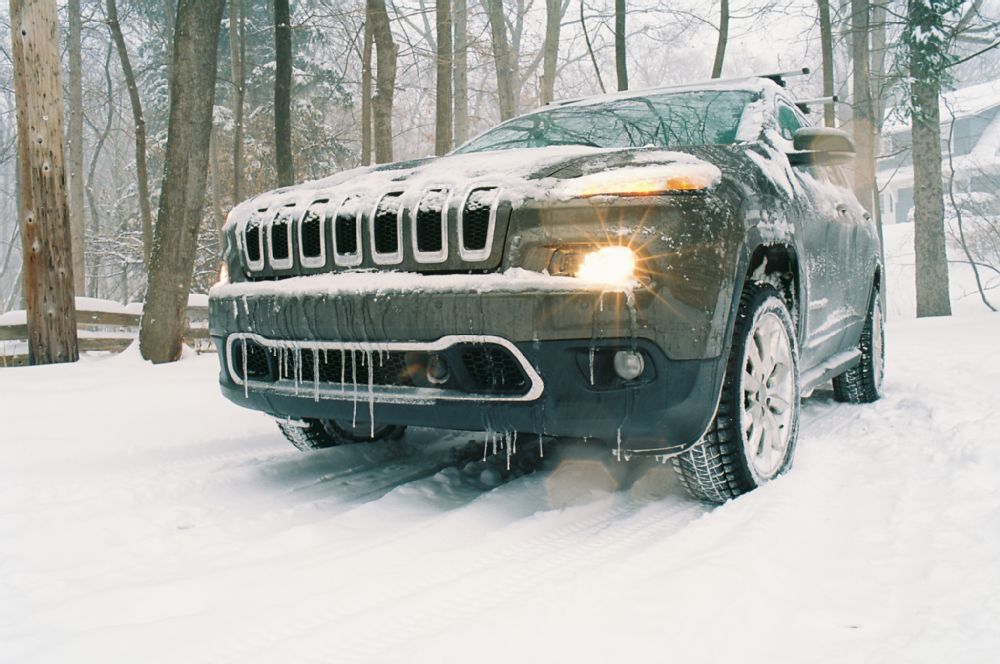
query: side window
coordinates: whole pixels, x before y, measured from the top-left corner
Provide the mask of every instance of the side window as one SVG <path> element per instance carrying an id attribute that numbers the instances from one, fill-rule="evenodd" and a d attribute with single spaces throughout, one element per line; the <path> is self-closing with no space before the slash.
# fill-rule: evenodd
<path id="1" fill-rule="evenodd" d="M 779 104 L 778 109 L 778 125 L 781 136 L 787 140 L 791 141 L 796 130 L 803 126 L 797 115 L 791 107 L 785 104 Z"/>

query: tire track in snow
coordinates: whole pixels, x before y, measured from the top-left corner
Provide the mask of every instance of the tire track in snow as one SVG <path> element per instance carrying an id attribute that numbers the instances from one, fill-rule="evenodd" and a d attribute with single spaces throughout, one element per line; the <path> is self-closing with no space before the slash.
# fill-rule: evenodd
<path id="1" fill-rule="evenodd" d="M 414 634 L 413 629 L 425 633 L 442 628 L 462 617 L 489 609 L 484 600 L 498 602 L 510 598 L 535 582 L 557 573 L 568 574 L 596 566 L 630 549 L 665 535 L 675 533 L 706 512 L 707 507 L 692 501 L 682 501 L 666 507 L 664 502 L 641 504 L 616 496 L 616 503 L 606 510 L 591 514 L 526 540 L 482 553 L 474 547 L 462 551 L 460 560 L 446 570 L 437 565 L 433 574 L 419 578 L 404 577 L 390 587 L 381 580 L 350 604 L 340 604 L 305 617 L 297 616 L 281 626 L 238 636 L 238 644 L 222 646 L 199 661 L 212 664 L 245 661 L 257 654 L 266 659 L 266 649 L 307 638 L 310 633 L 321 631 L 324 643 L 334 638 L 337 646 L 322 648 L 321 661 L 366 660 L 375 635 L 383 644 L 387 634 Z M 395 619 L 398 624 L 395 628 L 383 618 L 412 605 L 419 610 L 420 620 L 405 616 Z M 436 597 L 437 610 L 429 612 L 422 602 L 425 593 L 432 588 Z M 364 620 L 376 611 L 380 617 L 367 625 Z M 591 505 L 579 509 L 589 513 L 595 507 Z M 292 658 L 298 661 L 308 653 L 301 653 Z M 391 645 L 406 640 L 396 636 Z M 455 592 L 441 591 L 454 586 Z M 525 521 L 509 523 L 508 528 Z"/>

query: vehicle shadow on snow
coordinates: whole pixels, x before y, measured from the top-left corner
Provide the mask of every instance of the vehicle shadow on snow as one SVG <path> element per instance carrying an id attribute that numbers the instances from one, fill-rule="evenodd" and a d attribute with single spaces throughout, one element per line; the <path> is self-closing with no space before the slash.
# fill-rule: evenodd
<path id="1" fill-rule="evenodd" d="M 294 502 L 349 507 L 380 500 L 391 494 L 409 502 L 429 505 L 442 510 L 455 509 L 496 491 L 532 494 L 524 497 L 537 502 L 537 510 L 566 508 L 608 498 L 643 503 L 670 497 L 688 499 L 669 465 L 650 459 L 616 460 L 612 447 L 604 442 L 546 438 L 540 443 L 537 437 L 504 440 L 479 432 L 456 432 L 425 429 L 409 429 L 401 440 L 349 445 L 304 454 L 282 455 L 257 465 L 255 477 Z"/>

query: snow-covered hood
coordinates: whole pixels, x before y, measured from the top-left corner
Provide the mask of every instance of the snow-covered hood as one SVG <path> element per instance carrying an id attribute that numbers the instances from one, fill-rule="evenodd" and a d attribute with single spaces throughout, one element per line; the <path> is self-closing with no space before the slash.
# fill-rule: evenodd
<path id="1" fill-rule="evenodd" d="M 477 186 L 500 186 L 504 191 L 504 196 L 516 204 L 524 200 L 558 197 L 557 185 L 559 180 L 615 169 L 659 165 L 673 165 L 681 169 L 696 172 L 714 182 L 721 178 L 721 170 L 696 154 L 696 148 L 689 151 L 668 150 L 651 147 L 622 149 L 581 146 L 551 146 L 549 147 L 446 155 L 347 170 L 328 177 L 265 193 L 238 205 L 230 216 L 230 222 L 247 217 L 253 210 L 294 203 L 306 205 L 320 196 L 357 195 L 367 198 L 392 190 L 412 191 L 438 187 L 462 190 Z"/>

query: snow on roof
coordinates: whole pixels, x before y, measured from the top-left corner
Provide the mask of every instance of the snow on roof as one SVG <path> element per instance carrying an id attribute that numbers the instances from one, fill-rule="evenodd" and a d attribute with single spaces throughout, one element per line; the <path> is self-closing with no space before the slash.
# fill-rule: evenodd
<path id="1" fill-rule="evenodd" d="M 956 118 L 961 118 L 980 114 L 987 110 L 1000 106 L 1000 79 L 995 79 L 986 82 L 945 92 L 941 95 L 940 106 L 940 111 L 942 123 L 949 122 L 953 112 Z M 885 133 L 896 133 L 910 130 L 910 123 L 908 118 L 903 118 L 898 108 L 888 110 L 884 129 Z"/>

